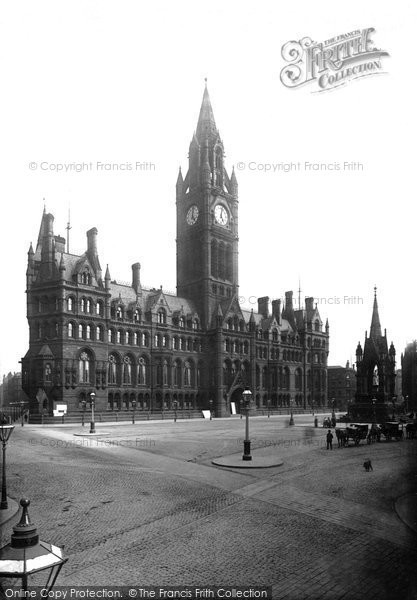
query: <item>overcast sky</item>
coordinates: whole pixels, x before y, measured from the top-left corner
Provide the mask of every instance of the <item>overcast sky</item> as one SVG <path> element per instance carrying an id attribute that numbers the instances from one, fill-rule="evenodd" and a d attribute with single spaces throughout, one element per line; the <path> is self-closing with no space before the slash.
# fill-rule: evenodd
<path id="1" fill-rule="evenodd" d="M 180 164 L 186 173 L 188 147 L 196 125 L 206 77 L 216 121 L 225 146 L 227 170 L 235 166 L 239 187 L 240 289 L 242 304 L 250 308 L 258 296 L 282 297 L 291 288 L 297 298 L 300 279 L 302 296 L 316 296 L 322 319 L 330 319 L 330 366 L 354 358 L 356 345 L 370 326 L 374 284 L 378 289 L 381 324 L 397 348 L 397 367 L 405 344 L 417 336 L 415 257 L 415 220 L 411 204 L 415 191 L 416 87 L 414 71 L 416 4 L 404 0 L 337 3 L 333 1 L 285 3 L 271 2 L 111 1 L 8 1 L 0 21 L 1 115 L 1 245 L 2 267 L 0 372 L 17 371 L 28 346 L 25 281 L 29 242 L 36 243 L 44 202 L 55 218 L 54 232 L 63 236 L 71 208 L 70 251 L 81 254 L 86 248 L 86 230 L 97 226 L 99 258 L 104 269 L 108 262 L 112 278 L 130 281 L 132 262 L 142 262 L 142 284 L 176 290 L 175 184 Z M 316 42 L 372 26 L 374 45 L 391 55 L 381 60 L 384 74 L 361 78 L 328 92 L 317 93 L 317 83 L 290 90 L 279 81 L 284 63 L 280 50 L 287 41 L 309 37 Z M 298 170 L 266 172 L 263 165 L 300 162 Z M 86 163 L 89 169 L 56 172 L 53 166 L 57 164 Z M 341 164 L 341 170 L 307 170 L 304 163 Z M 97 163 L 132 164 L 132 170 L 104 170 Z M 344 163 L 360 163 L 364 168 L 344 170 Z M 136 163 L 152 163 L 155 167 L 136 169 Z"/>

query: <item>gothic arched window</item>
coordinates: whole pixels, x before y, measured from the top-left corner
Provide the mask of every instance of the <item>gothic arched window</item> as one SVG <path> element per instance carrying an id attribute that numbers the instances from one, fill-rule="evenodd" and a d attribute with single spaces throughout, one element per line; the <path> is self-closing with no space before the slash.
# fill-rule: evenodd
<path id="1" fill-rule="evenodd" d="M 108 383 L 111 384 L 116 384 L 117 380 L 117 361 L 115 356 L 114 355 L 110 355 L 108 361 L 109 361 L 108 368 Z"/>
<path id="2" fill-rule="evenodd" d="M 84 351 L 85 352 L 81 352 L 79 360 L 79 383 L 90 383 L 90 377 L 91 371 L 90 367 L 91 365 L 91 361 L 90 357 L 88 353 Z"/>
<path id="3" fill-rule="evenodd" d="M 125 356 L 123 360 L 123 383 L 129 385 L 133 384 L 132 383 L 132 362 L 130 357 L 129 356 Z"/>

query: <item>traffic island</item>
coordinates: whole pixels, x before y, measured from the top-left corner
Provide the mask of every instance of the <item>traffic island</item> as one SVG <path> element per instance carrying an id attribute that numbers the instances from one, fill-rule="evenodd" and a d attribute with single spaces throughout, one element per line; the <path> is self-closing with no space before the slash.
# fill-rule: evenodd
<path id="1" fill-rule="evenodd" d="M 94 431 L 93 433 L 89 432 L 85 431 L 87 432 L 74 433 L 73 435 L 75 436 L 82 437 L 96 437 L 105 435 L 109 435 L 112 433 L 109 431 Z"/>
<path id="2" fill-rule="evenodd" d="M 278 467 L 282 465 L 283 461 L 279 457 L 273 456 L 257 456 L 252 454 L 252 460 L 242 460 L 242 453 L 230 455 L 216 458 L 211 461 L 213 465 L 229 468 L 256 469 Z"/>

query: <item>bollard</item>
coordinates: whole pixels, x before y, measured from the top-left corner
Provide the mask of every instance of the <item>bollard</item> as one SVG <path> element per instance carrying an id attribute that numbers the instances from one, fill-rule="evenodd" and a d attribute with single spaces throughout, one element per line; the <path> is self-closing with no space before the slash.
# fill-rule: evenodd
<path id="1" fill-rule="evenodd" d="M 318 420 L 317 415 L 314 420 L 314 427 L 317 428 L 318 426 Z"/>

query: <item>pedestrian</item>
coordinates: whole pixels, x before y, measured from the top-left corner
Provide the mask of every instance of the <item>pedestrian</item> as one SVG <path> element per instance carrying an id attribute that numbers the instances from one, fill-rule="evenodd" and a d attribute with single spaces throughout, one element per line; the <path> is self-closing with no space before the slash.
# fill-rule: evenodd
<path id="1" fill-rule="evenodd" d="M 332 446 L 333 434 L 332 435 L 330 428 L 326 436 L 327 446 L 327 450 L 332 450 Z"/>

